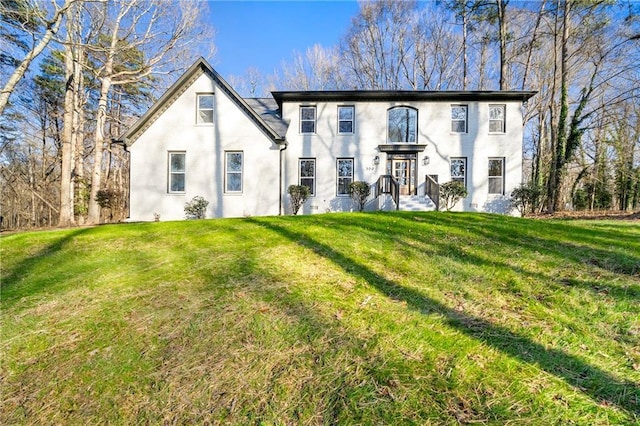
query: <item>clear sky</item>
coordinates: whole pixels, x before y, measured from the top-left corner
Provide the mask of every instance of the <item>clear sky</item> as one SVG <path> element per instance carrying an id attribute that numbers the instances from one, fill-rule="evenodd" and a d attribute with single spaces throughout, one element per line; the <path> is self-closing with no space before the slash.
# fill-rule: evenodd
<path id="1" fill-rule="evenodd" d="M 217 49 L 215 58 L 207 58 L 221 75 L 227 79 L 230 75 L 243 76 L 251 65 L 265 74 L 270 74 L 279 69 L 282 62 L 291 60 L 293 51 L 304 53 L 308 47 L 318 44 L 327 47 L 337 44 L 346 31 L 353 17 L 358 12 L 358 3 L 352 0 L 332 1 L 225 1 L 209 0 L 209 9 L 210 21 L 216 32 L 214 41 Z"/>

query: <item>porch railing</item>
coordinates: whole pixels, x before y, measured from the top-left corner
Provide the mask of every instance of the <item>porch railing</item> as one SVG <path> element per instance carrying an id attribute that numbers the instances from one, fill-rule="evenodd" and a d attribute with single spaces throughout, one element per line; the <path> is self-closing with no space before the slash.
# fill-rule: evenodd
<path id="1" fill-rule="evenodd" d="M 376 197 L 378 197 L 382 194 L 390 194 L 396 206 L 396 210 L 399 210 L 399 197 L 400 193 L 399 188 L 399 182 L 391 175 L 381 175 L 377 181 L 376 186 Z"/>
<path id="2" fill-rule="evenodd" d="M 435 205 L 436 212 L 439 210 L 439 200 L 440 190 L 439 185 L 436 179 L 429 175 L 425 175 L 425 195 L 429 197 Z"/>

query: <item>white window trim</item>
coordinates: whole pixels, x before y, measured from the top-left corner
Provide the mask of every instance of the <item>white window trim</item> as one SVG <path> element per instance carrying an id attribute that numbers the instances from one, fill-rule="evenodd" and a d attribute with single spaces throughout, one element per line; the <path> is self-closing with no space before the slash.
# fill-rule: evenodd
<path id="1" fill-rule="evenodd" d="M 338 105 L 337 110 L 337 133 L 340 135 L 351 135 L 355 134 L 355 106 L 351 105 Z M 340 110 L 343 108 L 348 108 L 352 110 L 352 119 L 350 120 L 341 120 L 340 117 Z M 342 121 L 351 121 L 351 125 L 352 131 L 350 132 L 341 132 L 340 129 L 340 122 Z"/>
<path id="2" fill-rule="evenodd" d="M 304 177 L 304 179 L 312 179 L 313 183 L 311 188 L 311 192 L 310 196 L 315 196 L 316 194 L 317 167 L 317 163 L 316 158 L 299 158 L 298 165 L 298 185 L 302 185 L 302 181 L 303 177 L 301 173 L 301 165 L 303 161 L 312 161 L 314 164 L 314 175 L 311 177 Z"/>
<path id="3" fill-rule="evenodd" d="M 450 112 L 455 107 L 464 107 L 465 111 L 464 127 L 464 131 L 460 132 L 456 131 L 453 131 L 453 122 L 463 121 L 461 120 L 454 120 L 452 116 L 450 122 L 450 133 L 453 134 L 468 134 L 468 118 L 469 114 L 468 109 L 468 105 L 464 104 L 453 104 L 452 103 Z"/>
<path id="4" fill-rule="evenodd" d="M 214 112 L 215 110 L 215 95 L 212 91 L 211 93 L 196 93 L 196 126 L 213 126 L 215 122 Z M 213 106 L 211 109 L 207 108 L 202 110 L 212 110 L 212 122 L 205 122 L 201 121 L 200 116 L 200 98 L 203 96 L 213 96 Z"/>
<path id="5" fill-rule="evenodd" d="M 506 104 L 489 104 L 489 117 L 488 122 L 489 130 L 489 134 L 505 134 L 506 132 Z M 503 111 L 502 127 L 502 131 L 491 131 L 491 121 L 499 121 L 497 120 L 492 120 L 491 118 L 490 111 L 491 107 L 502 107 Z"/>
<path id="6" fill-rule="evenodd" d="M 506 173 L 505 169 L 506 165 L 506 161 L 505 157 L 489 157 L 487 165 L 488 169 L 487 170 L 487 191 L 488 195 L 493 196 L 499 196 L 505 194 L 505 177 Z M 489 163 L 492 161 L 501 161 L 502 165 L 501 170 L 502 168 L 502 175 L 500 176 L 501 182 L 501 192 L 490 192 L 490 187 L 489 182 L 491 178 L 497 179 L 499 176 L 493 176 L 489 175 L 489 168 L 490 170 Z"/>
<path id="7" fill-rule="evenodd" d="M 168 155 L 167 158 L 168 162 L 167 167 L 167 194 L 186 194 L 186 151 L 168 151 Z M 184 170 L 181 172 L 173 172 L 171 169 L 171 160 L 173 155 L 184 155 Z M 180 174 L 184 175 L 184 189 L 181 191 L 171 191 L 172 183 L 172 175 Z"/>
<path id="8" fill-rule="evenodd" d="M 454 180 L 454 176 L 451 175 L 451 165 L 454 160 L 462 160 L 464 163 L 464 169 L 463 184 L 466 189 L 467 187 L 467 181 L 468 169 L 467 171 L 468 162 L 467 157 L 451 157 L 450 160 L 450 177 L 452 181 Z"/>
<path id="9" fill-rule="evenodd" d="M 340 186 L 339 184 L 340 178 L 347 178 L 347 176 L 339 176 L 339 161 L 351 161 L 351 173 L 350 178 L 352 184 L 354 181 L 354 169 L 355 165 L 354 158 L 346 157 L 344 158 L 337 158 L 336 161 L 336 196 L 341 197 L 348 197 L 351 195 L 348 193 L 340 193 L 339 190 Z"/>
<path id="10" fill-rule="evenodd" d="M 244 156 L 243 151 L 225 151 L 224 179 L 224 194 L 239 195 L 243 193 L 244 185 L 243 186 L 244 170 Z M 228 154 L 241 154 L 241 171 L 228 171 Z M 232 191 L 228 189 L 228 173 L 239 174 L 240 176 L 240 190 L 236 191 Z"/>
<path id="11" fill-rule="evenodd" d="M 299 108 L 299 121 L 300 119 L 299 128 L 299 133 L 302 135 L 307 135 L 316 134 L 317 130 L 317 107 L 314 105 L 301 105 Z M 309 122 L 312 120 L 303 120 L 302 117 L 302 113 L 303 109 L 313 109 L 314 113 L 313 124 L 314 122 L 314 128 L 313 132 L 303 132 L 302 126 L 303 122 Z"/>

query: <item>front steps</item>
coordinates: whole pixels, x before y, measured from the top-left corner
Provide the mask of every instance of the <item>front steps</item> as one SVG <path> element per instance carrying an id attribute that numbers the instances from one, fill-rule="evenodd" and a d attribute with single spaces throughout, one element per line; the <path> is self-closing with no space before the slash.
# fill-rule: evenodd
<path id="1" fill-rule="evenodd" d="M 436 210 L 436 206 L 430 198 L 426 196 L 409 195 L 403 195 L 399 197 L 399 211 L 432 211 Z"/>

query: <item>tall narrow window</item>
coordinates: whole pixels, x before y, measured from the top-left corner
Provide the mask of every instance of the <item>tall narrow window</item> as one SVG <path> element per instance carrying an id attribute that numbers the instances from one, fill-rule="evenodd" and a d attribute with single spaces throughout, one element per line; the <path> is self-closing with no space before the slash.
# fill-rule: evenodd
<path id="1" fill-rule="evenodd" d="M 451 105 L 451 132 L 456 133 L 467 133 L 467 105 Z"/>
<path id="2" fill-rule="evenodd" d="M 197 97 L 197 124 L 212 124 L 214 121 L 214 94 L 198 94 Z"/>
<path id="3" fill-rule="evenodd" d="M 337 195 L 349 195 L 349 187 L 353 180 L 353 173 L 354 159 L 337 159 Z"/>
<path id="4" fill-rule="evenodd" d="M 459 158 L 451 158 L 450 162 L 451 178 L 452 181 L 457 181 L 461 183 L 466 187 L 467 186 L 466 179 L 466 169 L 467 161 L 466 157 L 461 157 Z"/>
<path id="5" fill-rule="evenodd" d="M 225 165 L 225 192 L 230 193 L 237 193 L 242 192 L 243 157 L 243 152 L 226 152 Z"/>
<path id="6" fill-rule="evenodd" d="M 489 105 L 489 133 L 505 133 L 505 105 Z"/>
<path id="7" fill-rule="evenodd" d="M 350 134 L 354 133 L 354 126 L 355 112 L 353 106 L 338 106 L 338 134 Z"/>
<path id="8" fill-rule="evenodd" d="M 316 107 L 309 106 L 307 107 L 300 107 L 300 133 L 307 134 L 312 134 L 316 132 Z"/>
<path id="9" fill-rule="evenodd" d="M 185 192 L 186 170 L 186 152 L 169 152 L 168 183 L 168 193 L 181 193 Z"/>
<path id="10" fill-rule="evenodd" d="M 504 170 L 505 158 L 490 158 L 488 166 L 488 194 L 497 194 L 504 195 Z"/>
<path id="11" fill-rule="evenodd" d="M 299 173 L 300 179 L 299 184 L 306 186 L 310 189 L 311 195 L 315 195 L 315 186 L 316 174 L 315 159 L 299 159 Z"/>
<path id="12" fill-rule="evenodd" d="M 407 107 L 395 107 L 388 110 L 388 143 L 415 143 L 417 140 L 417 110 Z"/>

